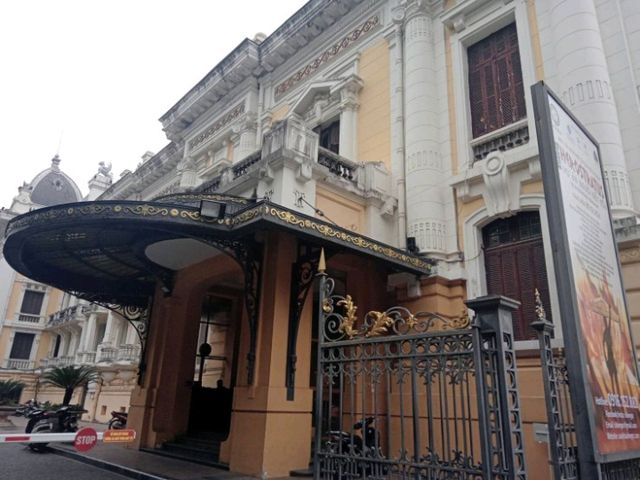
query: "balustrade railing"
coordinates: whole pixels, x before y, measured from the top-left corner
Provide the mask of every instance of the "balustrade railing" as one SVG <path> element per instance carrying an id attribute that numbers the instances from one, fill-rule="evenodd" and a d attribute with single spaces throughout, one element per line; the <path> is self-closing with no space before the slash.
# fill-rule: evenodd
<path id="1" fill-rule="evenodd" d="M 118 350 L 117 356 L 117 360 L 120 361 L 134 362 L 138 360 L 139 354 L 139 347 L 135 345 L 122 345 Z"/>
<path id="2" fill-rule="evenodd" d="M 233 178 L 236 179 L 247 174 L 251 166 L 260 161 L 261 157 L 261 151 L 257 151 L 252 154 L 239 162 L 236 165 L 232 166 Z"/>
<path id="3" fill-rule="evenodd" d="M 355 163 L 350 161 L 343 157 L 323 147 L 318 147 L 318 164 L 322 165 L 328 168 L 330 172 L 342 178 L 352 181 L 356 181 L 356 172 L 359 166 Z"/>
<path id="4" fill-rule="evenodd" d="M 106 346 L 101 347 L 97 356 L 97 363 L 104 362 L 112 362 L 116 360 L 118 352 L 117 348 Z"/>
<path id="5" fill-rule="evenodd" d="M 4 368 L 10 369 L 27 370 L 33 369 L 35 365 L 35 362 L 27 359 L 6 359 L 4 362 Z"/>
<path id="6" fill-rule="evenodd" d="M 25 314 L 20 313 L 18 316 L 18 321 L 20 322 L 35 323 L 39 323 L 41 318 L 41 317 L 37 315 Z"/>
<path id="7" fill-rule="evenodd" d="M 477 138 L 471 141 L 471 145 L 473 152 L 473 160 L 476 161 L 484 159 L 491 153 L 497 151 L 506 151 L 525 144 L 529 142 L 529 132 L 527 120 L 525 119 L 508 126 Z"/>
<path id="8" fill-rule="evenodd" d="M 85 364 L 91 364 L 95 363 L 96 357 L 96 352 L 82 352 L 77 354 L 77 358 L 78 362 L 76 363 Z"/>

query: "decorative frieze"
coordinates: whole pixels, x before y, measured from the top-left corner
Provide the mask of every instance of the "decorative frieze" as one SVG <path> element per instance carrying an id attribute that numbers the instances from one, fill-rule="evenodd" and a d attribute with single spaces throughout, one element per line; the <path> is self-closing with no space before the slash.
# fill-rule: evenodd
<path id="1" fill-rule="evenodd" d="M 315 74 L 317 70 L 334 59 L 363 38 L 375 27 L 380 23 L 379 16 L 375 15 L 367 20 L 363 23 L 330 47 L 305 66 L 296 72 L 276 87 L 274 92 L 277 99 L 301 82 Z"/>
<path id="2" fill-rule="evenodd" d="M 189 142 L 190 149 L 194 149 L 211 137 L 217 132 L 245 112 L 245 104 L 242 102 L 226 114 L 219 120 L 202 133 Z"/>

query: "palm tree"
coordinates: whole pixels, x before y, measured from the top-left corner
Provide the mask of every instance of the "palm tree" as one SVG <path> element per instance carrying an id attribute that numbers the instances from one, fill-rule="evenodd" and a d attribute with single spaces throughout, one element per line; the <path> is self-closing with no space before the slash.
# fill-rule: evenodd
<path id="1" fill-rule="evenodd" d="M 12 379 L 6 380 L 0 380 L 0 405 L 15 403 L 17 403 L 23 388 L 25 387 L 25 383 Z"/>
<path id="2" fill-rule="evenodd" d="M 43 382 L 65 389 L 62 405 L 68 405 L 75 389 L 80 386 L 85 386 L 92 381 L 96 381 L 99 377 L 99 373 L 94 367 L 85 365 L 77 366 L 69 366 L 57 367 L 45 372 L 42 376 Z"/>

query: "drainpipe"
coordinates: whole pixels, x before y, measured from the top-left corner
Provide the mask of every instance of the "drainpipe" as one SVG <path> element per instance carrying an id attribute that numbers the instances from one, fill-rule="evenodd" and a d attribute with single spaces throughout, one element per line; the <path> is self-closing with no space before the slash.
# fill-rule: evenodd
<path id="1" fill-rule="evenodd" d="M 393 58 L 391 67 L 392 81 L 392 114 L 393 118 L 392 131 L 392 143 L 395 139 L 395 145 L 392 146 L 392 169 L 393 175 L 396 179 L 396 188 L 398 200 L 398 237 L 397 246 L 402 249 L 406 248 L 407 227 L 406 222 L 406 188 L 404 120 L 404 80 L 403 25 L 403 15 L 398 20 L 394 19 L 394 29 L 388 37 L 389 47 L 393 47 Z"/>

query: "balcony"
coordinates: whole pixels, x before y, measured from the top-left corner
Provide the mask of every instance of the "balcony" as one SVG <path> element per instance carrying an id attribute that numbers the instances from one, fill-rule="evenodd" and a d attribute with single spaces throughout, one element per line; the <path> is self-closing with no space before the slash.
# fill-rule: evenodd
<path id="1" fill-rule="evenodd" d="M 102 345 L 99 349 L 96 359 L 96 363 L 113 363 L 117 359 L 118 349 L 107 345 Z"/>
<path id="2" fill-rule="evenodd" d="M 6 359 L 3 363 L 3 368 L 9 369 L 24 370 L 32 370 L 35 366 L 35 362 L 27 359 Z"/>
<path id="3" fill-rule="evenodd" d="M 18 322 L 36 324 L 40 323 L 41 317 L 37 315 L 19 313 L 18 316 Z"/>
<path id="4" fill-rule="evenodd" d="M 96 361 L 96 352 L 79 352 L 76 356 L 76 363 L 81 364 L 94 364 Z"/>
<path id="5" fill-rule="evenodd" d="M 75 305 L 59 311 L 53 314 L 48 317 L 47 327 L 50 328 L 58 326 L 73 321 L 79 321 L 84 319 L 83 312 L 84 310 L 82 305 Z"/>
<path id="6" fill-rule="evenodd" d="M 50 368 L 73 365 L 75 362 L 75 356 L 63 356 L 61 357 L 51 357 L 45 358 L 40 360 L 40 368 Z"/>
<path id="7" fill-rule="evenodd" d="M 99 350 L 94 359 L 97 363 L 120 363 L 124 364 L 131 363 L 135 363 L 139 360 L 140 352 L 140 345 L 128 344 L 120 345 L 120 347 L 113 347 L 108 344 L 99 347 Z"/>
<path id="8" fill-rule="evenodd" d="M 528 143 L 529 141 L 529 133 L 527 119 L 525 118 L 514 123 L 492 132 L 474 139 L 470 142 L 473 152 L 473 161 L 478 161 L 485 158 L 491 153 L 497 151 L 506 151 Z"/>
<path id="9" fill-rule="evenodd" d="M 140 347 L 137 345 L 126 344 L 128 345 L 121 345 L 118 350 L 117 357 L 117 361 L 120 362 L 132 363 L 137 362 L 140 354 Z"/>

